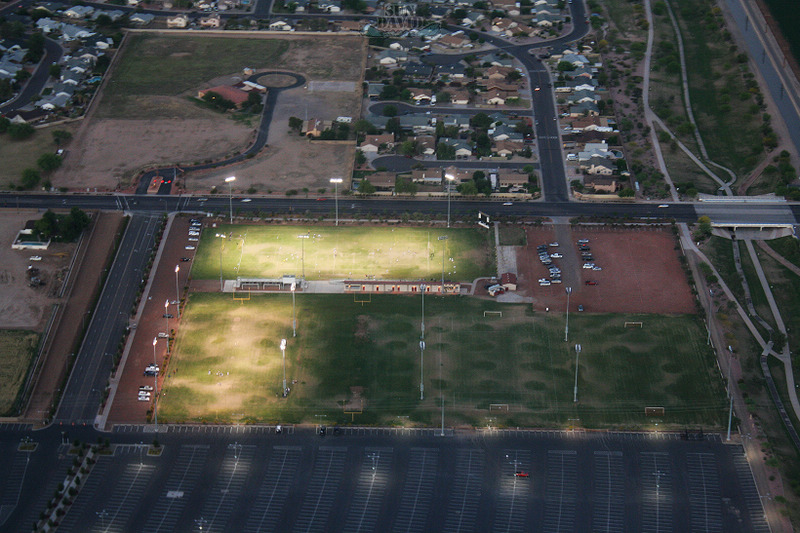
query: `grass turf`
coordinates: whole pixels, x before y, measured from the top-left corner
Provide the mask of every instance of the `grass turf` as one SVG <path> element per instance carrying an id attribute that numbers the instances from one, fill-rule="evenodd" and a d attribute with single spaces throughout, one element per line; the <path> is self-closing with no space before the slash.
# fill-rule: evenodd
<path id="1" fill-rule="evenodd" d="M 39 335 L 35 332 L 20 330 L 0 330 L 0 415 L 10 414 L 27 374 L 28 369 L 35 354 L 38 343 Z"/>
<path id="2" fill-rule="evenodd" d="M 370 304 L 355 303 L 353 297 L 333 294 L 297 297 L 298 337 L 292 338 L 292 308 L 290 295 L 261 295 L 240 303 L 223 294 L 191 294 L 158 409 L 161 421 L 277 421 L 288 422 L 315 421 L 315 415 L 327 415 L 327 422 L 393 424 L 409 420 L 430 425 L 439 422 L 440 393 L 444 395 L 446 424 L 485 424 L 490 416 L 499 425 L 520 426 L 580 424 L 589 427 L 644 427 L 656 422 L 680 428 L 683 424 L 720 426 L 725 412 L 724 394 L 702 326 L 691 316 L 638 316 L 574 314 L 570 319 L 571 342 L 565 344 L 563 315 L 532 313 L 527 305 L 454 297 L 430 297 L 425 300 L 426 346 L 424 362 L 425 400 L 419 400 L 421 298 L 409 296 L 373 296 Z M 283 379 L 280 339 L 287 338 L 286 363 L 291 393 L 286 401 L 278 397 Z M 573 403 L 575 343 L 582 343 L 579 377 L 579 403 Z M 659 420 L 646 419 L 644 407 L 665 406 L 667 415 Z M 645 328 L 622 328 L 625 320 L 644 321 Z M 484 318 L 484 310 L 501 310 L 504 316 Z M 490 410 L 490 404 L 508 404 L 508 409 Z M 360 411 L 364 413 L 349 416 L 344 411 Z"/>
<path id="3" fill-rule="evenodd" d="M 470 229 L 440 229 L 389 227 L 255 226 L 224 225 L 203 231 L 191 275 L 196 279 L 217 279 L 221 268 L 224 279 L 240 277 L 277 277 L 287 274 L 303 275 L 310 280 L 341 278 L 360 279 L 372 277 L 379 279 L 440 279 L 442 272 L 442 245 L 439 236 L 446 235 L 445 279 L 471 281 L 478 277 L 489 276 L 495 273 L 489 238 L 486 233 Z M 218 239 L 217 234 L 228 235 L 227 239 Z M 309 235 L 302 240 L 298 235 Z"/>

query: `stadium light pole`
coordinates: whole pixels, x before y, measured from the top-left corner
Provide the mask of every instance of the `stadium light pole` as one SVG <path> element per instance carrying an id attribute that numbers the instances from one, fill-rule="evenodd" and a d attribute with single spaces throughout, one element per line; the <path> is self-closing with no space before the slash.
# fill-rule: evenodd
<path id="1" fill-rule="evenodd" d="M 329 183 L 333 183 L 335 188 L 335 212 L 336 216 L 335 221 L 335 225 L 338 226 L 338 184 L 343 182 L 343 178 L 331 178 Z"/>
<path id="2" fill-rule="evenodd" d="M 293 325 L 293 337 L 296 337 L 296 327 L 297 323 L 296 318 L 295 295 L 296 287 L 296 282 L 292 282 L 290 288 L 292 296 L 292 303 Z"/>
<path id="3" fill-rule="evenodd" d="M 576 354 L 575 375 L 574 392 L 574 396 L 573 400 L 575 404 L 578 400 L 577 399 L 578 385 L 578 371 L 579 355 L 582 349 L 581 344 L 576 344 L 575 347 Z"/>
<path id="4" fill-rule="evenodd" d="M 568 342 L 569 322 L 569 309 L 570 297 L 572 290 L 572 288 L 568 286 L 565 290 L 566 290 L 567 298 L 566 319 L 565 332 L 565 342 Z"/>
<path id="5" fill-rule="evenodd" d="M 155 433 L 159 432 L 158 431 L 157 410 L 158 389 L 158 385 L 157 381 L 158 377 L 158 371 L 154 371 L 154 402 L 153 406 L 154 414 L 154 425 Z M 156 346 L 158 339 L 157 337 L 154 337 L 153 342 L 154 367 L 157 367 L 156 360 Z"/>
<path id="6" fill-rule="evenodd" d="M 305 240 L 310 238 L 310 234 L 308 233 L 304 235 L 300 235 L 296 236 L 301 240 L 301 262 L 302 276 L 303 280 L 305 277 L 304 262 L 304 244 Z"/>
<path id="7" fill-rule="evenodd" d="M 449 173 L 445 175 L 446 183 L 448 194 L 448 205 L 447 224 L 447 228 L 450 228 L 451 212 L 451 185 L 455 178 L 456 177 Z"/>
<path id="8" fill-rule="evenodd" d="M 219 252 L 219 270 L 220 288 L 220 292 L 222 292 L 224 288 L 223 284 L 222 269 L 222 255 L 223 241 L 220 241 Z M 216 238 L 225 239 L 225 234 L 215 234 Z"/>
<path id="9" fill-rule="evenodd" d="M 178 276 L 180 269 L 179 265 L 176 265 L 174 270 L 175 274 L 176 290 L 176 307 L 179 317 L 180 313 L 180 301 L 179 278 Z"/>
<path id="10" fill-rule="evenodd" d="M 287 388 L 286 381 L 286 370 L 285 359 L 286 339 L 282 339 L 280 345 L 280 349 L 282 353 L 283 365 L 283 394 L 282 392 L 283 398 L 287 396 L 286 392 Z"/>
<path id="11" fill-rule="evenodd" d="M 441 289 L 441 293 L 443 296 L 445 291 L 444 284 L 445 259 L 445 249 L 446 245 L 445 241 L 448 239 L 448 235 L 438 236 L 438 240 L 442 242 L 442 268 Z"/>
<path id="12" fill-rule="evenodd" d="M 420 400 L 424 400 L 424 365 L 425 335 L 425 327 L 424 298 L 426 287 L 423 283 L 420 287 L 422 295 L 422 303 L 421 326 L 421 334 L 419 346 L 420 346 Z"/>
<path id="13" fill-rule="evenodd" d="M 229 184 L 229 198 L 230 218 L 230 224 L 232 224 L 232 183 L 236 180 L 235 176 L 230 176 L 225 179 L 225 182 Z"/>

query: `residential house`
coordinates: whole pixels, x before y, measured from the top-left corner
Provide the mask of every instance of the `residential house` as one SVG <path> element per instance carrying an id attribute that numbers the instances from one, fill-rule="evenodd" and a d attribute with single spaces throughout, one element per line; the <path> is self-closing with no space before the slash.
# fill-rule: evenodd
<path id="1" fill-rule="evenodd" d="M 409 88 L 411 95 L 411 99 L 418 105 L 425 105 L 430 104 L 432 95 L 432 91 L 430 89 L 416 88 Z"/>
<path id="2" fill-rule="evenodd" d="M 359 148 L 363 153 L 377 153 L 381 148 L 386 149 L 393 149 L 395 140 L 393 133 L 384 133 L 386 134 L 374 135 L 367 135 L 364 141 Z"/>
<path id="3" fill-rule="evenodd" d="M 513 155 L 513 154 L 522 150 L 524 145 L 521 141 L 503 140 L 494 143 L 491 149 L 492 153 L 501 156 L 505 157 Z"/>
<path id="4" fill-rule="evenodd" d="M 317 5 L 318 9 L 323 12 L 328 13 L 337 13 L 341 12 L 342 5 L 341 1 L 337 0 L 318 0 Z"/>
<path id="5" fill-rule="evenodd" d="M 517 0 L 491 0 L 491 3 L 494 9 L 499 10 L 505 11 L 509 16 L 519 16 L 521 12 L 520 9 L 520 2 Z"/>
<path id="6" fill-rule="evenodd" d="M 560 21 L 560 18 L 545 12 L 537 13 L 535 17 L 531 22 L 535 21 L 535 25 L 541 28 L 550 28 L 556 23 Z"/>
<path id="7" fill-rule="evenodd" d="M 415 80 L 422 81 L 428 80 L 431 76 L 433 72 L 433 67 L 427 64 L 415 62 L 409 62 L 405 67 L 405 75 L 410 78 Z"/>
<path id="8" fill-rule="evenodd" d="M 36 27 L 41 31 L 46 34 L 56 31 L 60 29 L 62 25 L 62 23 L 51 19 L 47 17 L 37 19 L 36 23 Z"/>
<path id="9" fill-rule="evenodd" d="M 64 107 L 68 104 L 71 97 L 63 94 L 52 94 L 39 100 L 36 105 L 41 109 L 48 111 L 52 111 L 58 108 Z"/>
<path id="10" fill-rule="evenodd" d="M 510 171 L 500 171 L 497 176 L 498 182 L 498 187 L 504 188 L 507 187 L 512 191 L 521 190 L 525 188 L 529 182 L 529 177 L 527 174 Z"/>
<path id="11" fill-rule="evenodd" d="M 277 20 L 269 24 L 268 28 L 272 31 L 293 31 L 292 26 L 285 21 L 281 20 Z"/>
<path id="12" fill-rule="evenodd" d="M 461 21 L 461 25 L 471 27 L 476 24 L 480 21 L 486 17 L 481 13 L 476 11 L 469 11 L 466 15 Z"/>
<path id="13" fill-rule="evenodd" d="M 302 131 L 302 134 L 308 137 L 319 137 L 324 129 L 325 129 L 325 125 L 323 121 L 318 119 L 313 118 L 308 120 L 307 120 Z"/>
<path id="14" fill-rule="evenodd" d="M 466 169 L 462 169 L 458 167 L 454 166 L 449 166 L 444 169 L 444 174 L 446 181 L 452 182 L 455 186 L 456 185 L 463 183 L 472 179 L 473 175 L 473 171 Z"/>
<path id="15" fill-rule="evenodd" d="M 131 23 L 142 26 L 147 25 L 156 17 L 152 14 L 142 13 L 132 13 L 129 19 Z"/>
<path id="16" fill-rule="evenodd" d="M 431 134 L 435 133 L 436 127 L 430 116 L 425 114 L 411 114 L 399 116 L 400 128 L 406 131 L 411 131 L 415 134 Z"/>
<path id="17" fill-rule="evenodd" d="M 81 19 L 85 18 L 90 15 L 94 12 L 94 8 L 90 6 L 75 5 L 64 11 L 63 13 L 66 17 L 74 19 Z"/>
<path id="18" fill-rule="evenodd" d="M 368 82 L 367 85 L 367 94 L 368 98 L 373 99 L 373 100 L 378 98 L 386 85 L 382 83 Z"/>
<path id="19" fill-rule="evenodd" d="M 470 145 L 466 142 L 458 139 L 443 137 L 439 138 L 439 142 L 451 147 L 455 148 L 455 155 L 457 159 L 460 159 L 472 156 L 472 149 Z"/>
<path id="20" fill-rule="evenodd" d="M 116 21 L 120 19 L 124 16 L 124 12 L 120 10 L 113 10 L 107 11 L 101 10 L 97 10 L 92 13 L 91 18 L 92 20 L 96 20 L 99 16 L 104 15 L 108 16 L 112 21 Z"/>
<path id="21" fill-rule="evenodd" d="M 238 107 L 240 107 L 248 100 L 249 92 L 236 87 L 225 85 L 223 85 L 199 91 L 198 94 L 198 98 L 202 100 L 207 93 L 212 92 L 217 94 L 221 97 L 234 103 Z"/>
<path id="22" fill-rule="evenodd" d="M 453 115 L 445 115 L 440 117 L 439 119 L 445 127 L 456 127 L 460 132 L 464 132 L 470 130 L 471 126 L 469 121 L 470 117 L 465 115 L 455 114 Z"/>
<path id="23" fill-rule="evenodd" d="M 608 158 L 612 155 L 608 148 L 608 144 L 604 142 L 599 143 L 586 143 L 583 151 L 579 152 L 578 157 L 578 162 L 587 162 L 594 156 L 598 156 Z"/>
<path id="24" fill-rule="evenodd" d="M 484 71 L 483 76 L 484 79 L 496 81 L 501 81 L 505 80 L 510 73 L 516 70 L 511 67 L 492 66 Z"/>
<path id="25" fill-rule="evenodd" d="M 405 51 L 387 49 L 380 52 L 376 57 L 379 64 L 385 66 L 390 67 L 398 65 L 400 63 L 407 61 L 408 57 Z"/>
<path id="26" fill-rule="evenodd" d="M 435 154 L 436 150 L 436 140 L 435 136 L 431 135 L 418 135 L 413 138 L 413 140 L 416 144 L 418 150 L 421 155 L 427 156 L 431 156 Z"/>
<path id="27" fill-rule="evenodd" d="M 505 36 L 513 36 L 515 28 L 517 29 L 518 23 L 513 20 L 509 18 L 502 17 L 497 17 L 491 21 L 491 31 L 498 33 Z"/>
<path id="28" fill-rule="evenodd" d="M 589 60 L 585 56 L 581 54 L 565 53 L 561 58 L 559 62 L 565 62 L 569 63 L 573 65 L 577 68 L 581 67 L 585 67 L 590 64 Z"/>
<path id="29" fill-rule="evenodd" d="M 187 15 L 183 14 L 181 14 L 171 17 L 167 17 L 167 28 L 184 28 L 189 24 L 189 19 Z"/>
<path id="30" fill-rule="evenodd" d="M 60 28 L 61 34 L 61 38 L 65 41 L 83 40 L 95 35 L 95 33 L 85 28 L 71 24 L 62 24 Z"/>
<path id="31" fill-rule="evenodd" d="M 210 15 L 199 18 L 199 26 L 206 28 L 219 28 L 221 23 L 221 18 L 219 14 L 215 13 Z"/>
<path id="32" fill-rule="evenodd" d="M 584 102 L 569 107 L 569 114 L 571 117 L 588 116 L 599 116 L 599 109 L 597 105 L 593 102 Z"/>
<path id="33" fill-rule="evenodd" d="M 450 96 L 450 103 L 456 105 L 466 105 L 469 103 L 470 95 L 469 91 L 465 90 L 458 90 L 450 88 L 445 88 L 443 92 L 447 92 Z"/>
<path id="34" fill-rule="evenodd" d="M 362 21 L 343 20 L 336 22 L 338 26 L 339 31 L 346 31 L 361 32 L 366 22 Z"/>
<path id="35" fill-rule="evenodd" d="M 446 47 L 455 49 L 468 48 L 472 47 L 472 43 L 471 40 L 462 34 L 451 34 L 445 35 L 438 39 L 436 43 Z"/>
<path id="36" fill-rule="evenodd" d="M 591 102 L 596 104 L 599 100 L 599 98 L 593 90 L 575 90 L 567 99 L 568 103 L 578 104 Z"/>
<path id="37" fill-rule="evenodd" d="M 459 62 L 446 65 L 441 65 L 437 66 L 436 73 L 438 78 L 448 77 L 449 79 L 456 80 L 460 80 L 465 78 L 466 68 L 464 65 Z"/>
<path id="38" fill-rule="evenodd" d="M 502 57 L 496 53 L 489 53 L 478 58 L 482 64 L 489 64 L 490 66 L 509 67 L 513 67 L 513 60 L 509 57 Z"/>
<path id="39" fill-rule="evenodd" d="M 396 174 L 391 172 L 377 172 L 365 176 L 369 183 L 374 186 L 377 191 L 386 191 L 393 190 L 396 182 Z"/>
<path id="40" fill-rule="evenodd" d="M 81 73 L 75 72 L 67 70 L 61 73 L 60 77 L 60 81 L 66 85 L 70 85 L 77 86 L 86 77 Z"/>
<path id="41" fill-rule="evenodd" d="M 588 163 L 588 166 L 586 170 L 588 174 L 596 175 L 609 176 L 613 174 L 616 169 L 609 160 L 599 156 L 593 156 Z"/>
<path id="42" fill-rule="evenodd" d="M 429 12 L 430 10 L 430 18 L 436 21 L 441 20 L 448 16 L 451 12 L 451 8 L 446 6 L 437 6 L 435 5 L 430 7 Z"/>
<path id="43" fill-rule="evenodd" d="M 412 170 L 412 181 L 416 183 L 421 183 L 427 185 L 438 185 L 442 183 L 442 168 L 432 168 L 430 169 Z"/>
<path id="44" fill-rule="evenodd" d="M 589 175 L 584 177 L 584 186 L 591 189 L 596 192 L 615 193 L 619 186 L 616 178 L 598 175 Z"/>
<path id="45" fill-rule="evenodd" d="M 516 131 L 514 127 L 506 124 L 501 125 L 489 130 L 488 133 L 492 140 L 497 141 L 507 141 L 505 140 L 519 141 L 523 141 L 523 134 Z"/>

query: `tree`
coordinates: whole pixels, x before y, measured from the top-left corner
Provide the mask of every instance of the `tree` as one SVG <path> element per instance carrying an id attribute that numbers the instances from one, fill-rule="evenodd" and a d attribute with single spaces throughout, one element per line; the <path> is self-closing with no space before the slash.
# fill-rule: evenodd
<path id="1" fill-rule="evenodd" d="M 451 101 L 451 94 L 447 92 L 443 91 L 439 91 L 441 92 L 436 93 L 436 98 L 438 103 L 450 103 Z"/>
<path id="2" fill-rule="evenodd" d="M 57 64 L 51 64 L 48 69 L 49 75 L 54 78 L 58 79 L 60 77 L 61 71 L 61 66 Z"/>
<path id="3" fill-rule="evenodd" d="M 41 174 L 37 169 L 33 168 L 27 168 L 22 171 L 21 186 L 24 189 L 32 189 L 38 185 L 41 179 Z"/>
<path id="4" fill-rule="evenodd" d="M 45 40 L 44 35 L 40 32 L 34 32 L 29 38 L 26 44 L 28 50 L 25 56 L 25 60 L 34 63 L 38 63 L 44 53 L 44 48 Z"/>
<path id="5" fill-rule="evenodd" d="M 355 162 L 358 167 L 362 166 L 366 163 L 367 159 L 363 151 L 357 149 L 356 151 L 355 158 Z"/>
<path id="6" fill-rule="evenodd" d="M 621 189 L 621 191 L 617 195 L 621 198 L 627 198 L 634 197 L 636 192 L 632 189 L 628 187 Z"/>
<path id="7" fill-rule="evenodd" d="M 11 124 L 11 120 L 6 117 L 0 117 L 0 134 L 5 133 L 6 133 Z"/>
<path id="8" fill-rule="evenodd" d="M 412 195 L 416 194 L 418 188 L 417 184 L 410 180 L 410 179 L 398 177 L 395 183 L 395 192 L 399 194 L 408 194 Z"/>
<path id="9" fill-rule="evenodd" d="M 248 94 L 247 102 L 246 100 L 245 106 L 250 108 L 261 107 L 262 105 L 262 97 L 257 91 L 253 91 Z M 258 109 L 256 112 L 261 111 Z"/>
<path id="10" fill-rule="evenodd" d="M 399 153 L 405 156 L 412 157 L 417 154 L 417 145 L 415 141 L 411 140 L 407 140 L 402 143 L 399 149 Z"/>
<path id="11" fill-rule="evenodd" d="M 303 120 L 297 117 L 293 116 L 289 118 L 288 124 L 290 129 L 295 131 L 300 132 L 303 126 Z"/>
<path id="12" fill-rule="evenodd" d="M 401 90 L 395 85 L 387 84 L 383 88 L 379 96 L 380 99 L 385 100 L 392 100 L 397 98 Z"/>
<path id="13" fill-rule="evenodd" d="M 48 210 L 43 214 L 42 218 L 35 222 L 34 227 L 35 231 L 43 238 L 49 238 L 57 232 L 58 228 L 58 220 L 55 214 L 52 211 Z"/>
<path id="14" fill-rule="evenodd" d="M 455 159 L 455 147 L 439 142 L 436 151 L 437 159 L 442 160 L 451 160 Z"/>
<path id="15" fill-rule="evenodd" d="M 26 29 L 24 24 L 19 21 L 11 21 L 13 22 L 4 21 L 0 26 L 0 37 L 7 39 L 19 39 L 23 37 L 25 33 Z"/>
<path id="16" fill-rule="evenodd" d="M 108 15 L 104 14 L 99 14 L 95 20 L 96 27 L 108 27 L 112 25 L 113 21 Z"/>
<path id="17" fill-rule="evenodd" d="M 367 178 L 363 178 L 359 184 L 358 189 L 359 194 L 375 194 L 376 190 L 375 186 L 370 183 Z"/>
<path id="18" fill-rule="evenodd" d="M 695 234 L 695 238 L 699 239 L 703 239 L 709 237 L 712 232 L 712 228 L 711 221 L 710 217 L 704 215 L 699 217 L 697 223 L 697 228 Z"/>
<path id="19" fill-rule="evenodd" d="M 557 66 L 557 70 L 560 72 L 565 72 L 572 71 L 576 70 L 576 66 L 573 64 L 569 62 L 565 61 L 559 61 L 558 65 Z"/>
<path id="20" fill-rule="evenodd" d="M 370 134 L 374 134 L 378 131 L 373 124 L 368 121 L 364 119 L 358 119 L 353 125 L 353 130 L 357 135 L 363 133 Z"/>
<path id="21" fill-rule="evenodd" d="M 385 128 L 386 132 L 394 133 L 395 135 L 399 135 L 401 131 L 401 127 L 400 120 L 396 117 L 391 117 L 387 122 Z"/>
<path id="22" fill-rule="evenodd" d="M 13 94 L 13 89 L 10 80 L 4 78 L 0 80 L 0 101 L 4 101 L 9 99 Z"/>
<path id="23" fill-rule="evenodd" d="M 484 129 L 488 129 L 491 125 L 491 118 L 485 113 L 481 112 L 474 115 L 470 120 L 470 125 L 474 128 Z"/>
<path id="24" fill-rule="evenodd" d="M 470 180 L 457 186 L 456 188 L 459 193 L 464 196 L 477 196 L 479 192 L 474 180 Z"/>
<path id="25" fill-rule="evenodd" d="M 506 80 L 511 83 L 518 81 L 522 78 L 522 74 L 518 71 L 514 70 L 508 73 L 506 77 Z"/>
<path id="26" fill-rule="evenodd" d="M 398 114 L 398 110 L 397 106 L 393 105 L 386 105 L 385 107 L 384 105 L 382 112 L 383 116 L 390 117 L 396 117 Z"/>
<path id="27" fill-rule="evenodd" d="M 95 74 L 101 75 L 105 72 L 110 64 L 110 59 L 107 55 L 103 55 L 98 57 L 93 70 Z"/>
<path id="28" fill-rule="evenodd" d="M 15 124 L 17 123 L 12 123 L 8 126 L 7 131 L 8 135 L 14 140 L 23 140 L 29 138 L 36 132 L 33 126 L 27 123 Z"/>
<path id="29" fill-rule="evenodd" d="M 62 162 L 61 156 L 51 153 L 46 153 L 37 158 L 37 164 L 40 169 L 45 172 L 51 172 L 55 170 L 61 166 Z"/>
<path id="30" fill-rule="evenodd" d="M 55 144 L 59 146 L 69 141 L 72 137 L 72 133 L 68 131 L 64 130 L 53 130 L 52 133 L 53 140 Z"/>

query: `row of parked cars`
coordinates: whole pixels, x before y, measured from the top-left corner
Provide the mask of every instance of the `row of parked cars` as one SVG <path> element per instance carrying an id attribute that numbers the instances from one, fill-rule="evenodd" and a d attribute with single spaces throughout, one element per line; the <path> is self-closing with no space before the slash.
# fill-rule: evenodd
<path id="1" fill-rule="evenodd" d="M 538 280 L 540 286 L 549 286 L 553 284 L 562 284 L 561 272 L 560 268 L 553 264 L 553 259 L 557 259 L 563 256 L 557 252 L 549 253 L 549 247 L 559 247 L 559 242 L 553 242 L 549 244 L 542 244 L 537 247 L 539 258 L 543 265 L 547 267 L 550 275 L 549 278 L 542 278 Z"/>
<path id="2" fill-rule="evenodd" d="M 594 257 L 589 244 L 589 239 L 579 239 L 577 242 L 578 248 L 584 263 L 582 267 L 584 269 L 596 271 L 600 271 L 603 269 L 594 263 Z M 588 280 L 584 283 L 587 285 L 597 285 L 597 281 L 593 280 Z"/>
<path id="3" fill-rule="evenodd" d="M 188 231 L 188 240 L 190 244 L 184 247 L 187 250 L 194 250 L 196 246 L 192 243 L 199 242 L 200 233 L 202 228 L 202 225 L 199 219 L 190 219 L 190 225 Z"/>

